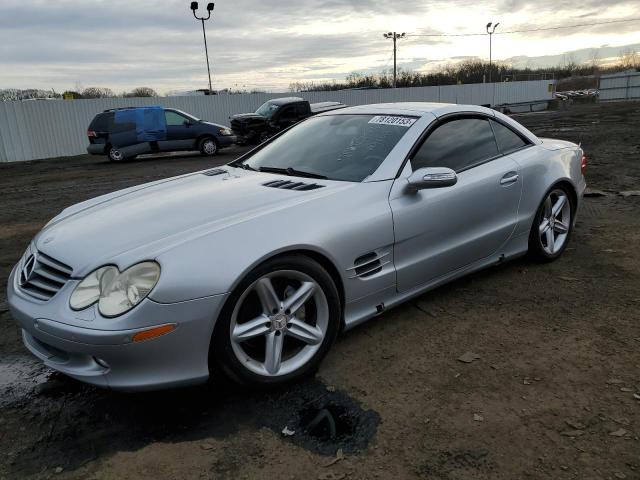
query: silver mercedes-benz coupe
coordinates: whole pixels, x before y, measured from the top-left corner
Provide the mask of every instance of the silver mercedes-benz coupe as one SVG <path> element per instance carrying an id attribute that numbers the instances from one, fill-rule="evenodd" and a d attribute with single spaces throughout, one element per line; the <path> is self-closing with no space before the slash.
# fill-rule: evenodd
<path id="1" fill-rule="evenodd" d="M 124 390 L 155 389 L 202 382 L 214 371 L 246 385 L 265 386 L 297 379 L 314 371 L 339 333 L 443 283 L 473 271 L 528 253 L 535 259 L 548 262 L 559 257 L 567 246 L 585 187 L 585 158 L 579 146 L 565 141 L 540 139 L 509 117 L 484 107 L 428 103 L 400 103 L 353 107 L 317 115 L 285 131 L 230 164 L 122 190 L 69 207 L 53 218 L 33 240 L 8 279 L 8 302 L 12 314 L 21 327 L 26 347 L 49 366 L 74 378 L 97 385 Z"/>

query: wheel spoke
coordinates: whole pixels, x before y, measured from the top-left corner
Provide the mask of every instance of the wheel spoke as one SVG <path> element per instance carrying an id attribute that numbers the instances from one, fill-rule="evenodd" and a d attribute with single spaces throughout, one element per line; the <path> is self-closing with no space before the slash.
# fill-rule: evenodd
<path id="1" fill-rule="evenodd" d="M 539 228 L 539 232 L 541 235 L 546 233 L 546 231 L 550 228 L 550 224 L 548 219 L 546 218 L 540 223 Z"/>
<path id="2" fill-rule="evenodd" d="M 264 313 L 268 315 L 274 313 L 280 309 L 281 303 L 273 287 L 271 280 L 267 277 L 263 277 L 255 284 L 255 290 L 258 296 Z"/>
<path id="3" fill-rule="evenodd" d="M 564 196 L 559 196 L 557 200 L 553 206 L 551 212 L 554 218 L 557 217 L 563 208 L 567 200 L 567 197 L 563 195 Z"/>
<path id="4" fill-rule="evenodd" d="M 553 229 L 549 228 L 546 232 L 547 248 L 549 252 L 553 254 L 555 251 L 555 240 L 554 236 Z"/>
<path id="5" fill-rule="evenodd" d="M 287 314 L 293 314 L 302 307 L 307 300 L 314 294 L 317 285 L 313 282 L 303 282 L 301 286 L 289 297 L 285 299 L 284 304 L 285 311 L 287 311 Z"/>
<path id="6" fill-rule="evenodd" d="M 551 198 L 549 195 L 546 200 L 544 205 L 545 217 L 549 218 L 552 214 L 552 203 Z"/>
<path id="7" fill-rule="evenodd" d="M 268 373 L 272 374 L 276 374 L 280 369 L 284 335 L 275 331 L 268 334 L 266 338 L 265 361 L 264 366 Z"/>
<path id="8" fill-rule="evenodd" d="M 243 342 L 256 337 L 264 335 L 269 332 L 269 319 L 266 315 L 262 315 L 254 319 L 245 323 L 235 325 L 232 332 L 232 339 L 237 342 Z"/>
<path id="9" fill-rule="evenodd" d="M 563 234 L 567 233 L 569 229 L 569 227 L 563 223 L 557 220 L 554 224 L 554 230 L 556 233 Z"/>
<path id="10" fill-rule="evenodd" d="M 296 318 L 290 320 L 290 325 L 286 334 L 310 345 L 317 345 L 323 340 L 323 332 L 319 327 L 310 325 Z"/>

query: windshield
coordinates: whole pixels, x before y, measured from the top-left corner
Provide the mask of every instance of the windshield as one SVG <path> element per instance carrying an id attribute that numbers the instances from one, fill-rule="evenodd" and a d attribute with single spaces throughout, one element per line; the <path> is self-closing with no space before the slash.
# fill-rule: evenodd
<path id="1" fill-rule="evenodd" d="M 296 171 L 335 180 L 359 182 L 371 175 L 380 165 L 416 119 L 412 117 L 368 115 L 346 115 L 315 116 L 301 123 L 274 140 L 242 163 L 252 169 L 267 171 L 274 168 Z"/>
<path id="2" fill-rule="evenodd" d="M 271 118 L 276 111 L 278 110 L 279 106 L 276 104 L 272 103 L 272 101 L 267 101 L 257 109 L 255 113 L 259 115 L 263 116 L 267 118 Z"/>

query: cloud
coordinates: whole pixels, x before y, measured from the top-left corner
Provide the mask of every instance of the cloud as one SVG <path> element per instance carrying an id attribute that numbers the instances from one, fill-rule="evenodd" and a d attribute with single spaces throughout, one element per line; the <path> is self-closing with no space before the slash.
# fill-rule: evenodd
<path id="1" fill-rule="evenodd" d="M 500 1 L 480 0 L 471 6 L 467 0 L 425 2 L 421 0 L 289 0 L 270 2 L 255 0 L 219 0 L 206 27 L 215 87 L 241 86 L 283 89 L 291 82 L 309 79 L 341 79 L 352 71 L 375 72 L 391 66 L 391 42 L 382 37 L 382 32 L 392 30 L 426 34 L 449 32 L 483 32 L 485 18 L 500 16 L 501 28 L 520 29 L 538 26 L 585 22 L 601 11 L 602 1 L 585 0 L 579 4 L 568 0 L 506 0 Z M 75 0 L 3 0 L 0 4 L 0 87 L 72 88 L 78 81 L 85 85 L 106 86 L 118 91 L 146 84 L 159 90 L 203 88 L 207 83 L 201 28 L 184 0 L 151 1 L 95 0 L 90 2 Z M 538 56 L 552 48 L 557 54 L 572 47 L 564 39 L 575 38 L 573 45 L 579 45 L 589 34 L 593 45 L 620 45 L 629 43 L 639 24 L 600 25 L 586 30 L 557 31 L 497 38 L 495 57 Z M 406 69 L 421 69 L 459 57 L 480 57 L 485 55 L 485 37 L 409 37 L 399 42 L 399 65 Z M 640 15 L 635 1 L 607 0 L 607 15 L 614 17 Z M 206 2 L 200 2 L 201 14 Z"/>

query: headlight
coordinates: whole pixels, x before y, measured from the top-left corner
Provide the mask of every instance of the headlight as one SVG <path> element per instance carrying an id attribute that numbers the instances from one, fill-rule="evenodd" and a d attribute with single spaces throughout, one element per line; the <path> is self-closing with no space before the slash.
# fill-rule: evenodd
<path id="1" fill-rule="evenodd" d="M 228 136 L 232 135 L 232 131 L 228 128 L 221 128 L 219 131 L 220 135 L 227 136 Z"/>
<path id="2" fill-rule="evenodd" d="M 70 305 L 73 310 L 80 310 L 86 308 L 97 302 L 100 314 L 107 317 L 114 317 L 122 314 L 130 310 L 143 300 L 155 286 L 160 277 L 160 266 L 155 262 L 140 262 L 121 273 L 115 266 L 107 266 L 99 268 L 85 277 L 77 286 L 71 296 Z"/>

